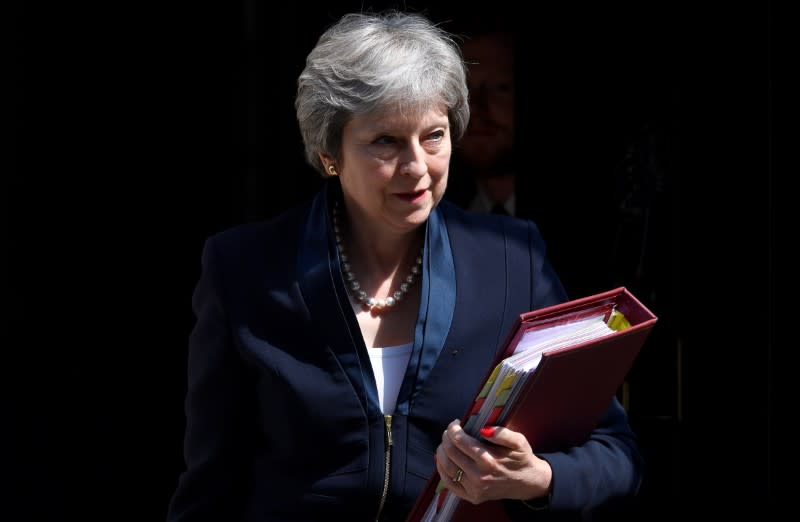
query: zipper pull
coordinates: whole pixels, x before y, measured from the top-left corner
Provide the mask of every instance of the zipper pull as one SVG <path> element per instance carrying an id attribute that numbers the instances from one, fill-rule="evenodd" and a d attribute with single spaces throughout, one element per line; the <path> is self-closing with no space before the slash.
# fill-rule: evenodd
<path id="1" fill-rule="evenodd" d="M 393 445 L 392 438 L 392 415 L 384 415 L 384 419 L 386 428 L 386 443 L 389 448 Z"/>

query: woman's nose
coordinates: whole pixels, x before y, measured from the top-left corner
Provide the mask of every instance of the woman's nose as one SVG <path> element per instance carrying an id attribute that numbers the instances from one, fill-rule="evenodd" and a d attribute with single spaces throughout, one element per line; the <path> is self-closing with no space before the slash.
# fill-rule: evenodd
<path id="1" fill-rule="evenodd" d="M 423 147 L 418 142 L 413 142 L 402 152 L 400 168 L 401 173 L 417 177 L 423 176 L 427 171 L 426 154 Z"/>

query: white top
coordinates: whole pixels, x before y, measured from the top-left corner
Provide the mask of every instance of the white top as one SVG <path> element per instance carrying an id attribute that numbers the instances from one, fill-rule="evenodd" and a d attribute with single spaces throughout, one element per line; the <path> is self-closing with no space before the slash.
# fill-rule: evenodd
<path id="1" fill-rule="evenodd" d="M 413 343 L 407 344 L 389 347 L 367 348 L 370 358 L 377 387 L 381 409 L 384 414 L 394 414 L 397 398 L 410 357 L 413 347 Z"/>

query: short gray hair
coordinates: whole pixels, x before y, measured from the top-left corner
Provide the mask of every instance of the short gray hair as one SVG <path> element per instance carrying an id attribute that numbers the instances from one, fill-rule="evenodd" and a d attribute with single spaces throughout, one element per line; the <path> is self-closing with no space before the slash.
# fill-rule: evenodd
<path id="1" fill-rule="evenodd" d="M 320 152 L 339 159 L 343 128 L 352 117 L 390 108 L 411 112 L 421 112 L 443 103 L 447 108 L 451 138 L 455 143 L 462 137 L 469 119 L 469 108 L 465 66 L 458 46 L 451 35 L 420 14 L 393 11 L 378 13 L 352 13 L 346 15 L 324 32 L 306 59 L 306 66 L 299 77 L 295 108 L 308 162 L 323 175 L 327 176 L 319 156 Z"/>

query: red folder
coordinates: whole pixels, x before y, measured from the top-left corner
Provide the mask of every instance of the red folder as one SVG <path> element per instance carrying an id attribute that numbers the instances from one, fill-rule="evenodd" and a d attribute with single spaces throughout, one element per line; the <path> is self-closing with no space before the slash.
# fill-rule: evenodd
<path id="1" fill-rule="evenodd" d="M 552 452 L 580 444 L 589 438 L 617 391 L 658 318 L 623 286 L 606 292 L 521 314 L 498 352 L 477 392 L 474 403 L 462 420 L 462 425 L 473 435 L 484 425 L 490 425 L 499 418 L 499 424 L 525 434 L 534 452 Z M 558 325 L 565 325 L 598 316 L 607 322 L 615 311 L 622 312 L 624 326 L 593 340 L 576 342 L 541 354 L 541 359 L 514 399 L 480 425 L 469 422 L 485 399 L 485 393 L 497 366 L 514 353 L 526 334 Z M 461 522 L 476 520 L 508 521 L 501 501 L 491 501 L 476 505 L 460 500 L 448 521 Z M 406 522 L 420 522 L 436 496 L 444 498 L 436 493 L 440 482 L 438 473 L 434 472 L 416 502 Z"/>

